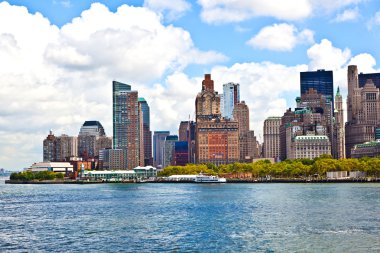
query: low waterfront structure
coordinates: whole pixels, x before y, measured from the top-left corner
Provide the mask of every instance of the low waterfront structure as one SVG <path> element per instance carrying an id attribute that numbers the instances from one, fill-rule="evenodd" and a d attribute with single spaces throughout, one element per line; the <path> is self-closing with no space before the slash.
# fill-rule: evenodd
<path id="1" fill-rule="evenodd" d="M 362 144 L 360 144 L 354 145 L 354 146 L 351 150 L 351 156 L 352 158 L 371 157 L 375 157 L 380 156 L 380 140 L 375 140 L 377 141 L 366 142 Z"/>
<path id="2" fill-rule="evenodd" d="M 345 179 L 349 178 L 348 173 L 347 171 L 329 171 L 331 172 L 327 172 L 327 179 Z"/>
<path id="3" fill-rule="evenodd" d="M 125 181 L 142 179 L 146 179 L 154 177 L 157 177 L 157 171 L 155 167 L 149 166 L 142 167 L 138 166 L 132 170 L 114 170 L 92 171 L 84 171 L 81 176 L 83 178 L 87 178 L 91 180 L 96 180 L 117 181 Z"/>
<path id="4" fill-rule="evenodd" d="M 64 173 L 73 172 L 73 165 L 68 162 L 38 162 L 40 163 L 35 163 L 30 167 L 27 170 L 34 172 L 46 171 L 59 172 Z"/>

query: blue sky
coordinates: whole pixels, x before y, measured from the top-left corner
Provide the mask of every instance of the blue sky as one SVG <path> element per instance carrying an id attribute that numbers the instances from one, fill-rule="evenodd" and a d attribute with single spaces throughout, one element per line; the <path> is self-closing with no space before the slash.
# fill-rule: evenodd
<path id="1" fill-rule="evenodd" d="M 84 120 L 99 120 L 105 126 L 107 135 L 112 133 L 111 82 L 117 80 L 131 84 L 148 102 L 151 107 L 152 130 L 169 130 L 176 133 L 180 121 L 193 117 L 195 96 L 200 89 L 203 74 L 210 72 L 220 93 L 223 82 L 239 82 L 241 89 L 241 99 L 246 101 L 250 109 L 251 128 L 261 141 L 263 120 L 269 116 L 281 116 L 287 107 L 294 107 L 294 99 L 299 93 L 299 71 L 322 69 L 334 70 L 334 86 L 340 86 L 344 97 L 346 96 L 346 69 L 348 64 L 357 64 L 360 72 L 378 72 L 380 28 L 380 2 L 373 0 L 291 0 L 287 1 L 275 0 L 197 0 L 93 1 L 47 0 L 43 1 L 27 0 L 0 1 L 0 81 L 2 88 L 0 97 L 0 140 L 0 166 L 9 169 L 20 169 L 42 159 L 42 141 L 51 128 L 56 135 L 66 134 L 77 135 Z"/>

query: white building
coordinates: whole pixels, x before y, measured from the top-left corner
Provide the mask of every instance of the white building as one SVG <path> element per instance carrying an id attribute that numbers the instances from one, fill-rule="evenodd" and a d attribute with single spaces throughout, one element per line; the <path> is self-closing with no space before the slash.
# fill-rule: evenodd
<path id="1" fill-rule="evenodd" d="M 300 136 L 295 137 L 292 149 L 292 159 L 296 159 L 305 158 L 313 159 L 322 155 L 325 154 L 331 155 L 331 144 L 329 138 L 325 135 L 304 135 Z"/>
<path id="2" fill-rule="evenodd" d="M 47 171 L 60 172 L 62 173 L 73 172 L 73 165 L 67 162 L 38 162 L 40 163 L 35 163 L 27 170 L 34 172 Z"/>

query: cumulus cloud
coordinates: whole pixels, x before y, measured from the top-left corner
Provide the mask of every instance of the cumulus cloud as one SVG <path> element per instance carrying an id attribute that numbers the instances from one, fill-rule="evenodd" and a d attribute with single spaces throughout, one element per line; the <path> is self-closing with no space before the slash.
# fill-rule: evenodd
<path id="1" fill-rule="evenodd" d="M 352 21 L 357 20 L 360 14 L 359 15 L 359 10 L 357 7 L 352 9 L 347 9 L 337 15 L 334 21 L 337 22 L 341 22 Z"/>
<path id="2" fill-rule="evenodd" d="M 274 17 L 283 20 L 301 20 L 311 15 L 312 8 L 308 0 L 292 0 L 288 1 L 268 0 L 264 1 L 258 0 L 222 0 L 218 1 L 210 0 L 199 0 L 198 2 L 202 8 L 201 16 L 202 20 L 208 23 L 223 23 L 244 21 L 253 17 L 264 16 Z"/>
<path id="3" fill-rule="evenodd" d="M 0 167 L 10 168 L 16 164 L 21 168 L 42 159 L 42 142 L 51 128 L 57 135 L 64 134 L 77 135 L 81 124 L 86 120 L 100 120 L 105 128 L 108 135 L 112 135 L 112 79 L 128 83 L 152 104 L 152 114 L 160 115 L 161 122 L 170 122 L 172 116 L 164 112 L 170 108 L 178 108 L 179 104 L 172 105 L 167 99 L 162 97 L 167 95 L 174 96 L 171 92 L 170 84 L 177 81 L 177 74 L 190 64 L 206 64 L 226 60 L 225 56 L 217 52 L 200 50 L 195 47 L 189 34 L 186 30 L 169 25 L 163 25 L 160 15 L 146 8 L 137 8 L 124 5 L 118 8 L 116 12 L 112 12 L 102 4 L 94 4 L 71 22 L 60 28 L 53 25 L 39 13 L 32 14 L 24 7 L 13 6 L 4 1 L 0 5 L 0 70 L 0 105 L 2 109 L 0 113 L 0 152 L 3 156 L 0 160 Z M 151 87 L 151 83 L 168 75 L 172 77 L 167 82 Z M 21 157 L 20 152 L 24 152 L 25 156 Z M 152 129 L 159 128 L 153 124 Z M 179 82 L 185 80 L 178 77 Z"/>
<path id="4" fill-rule="evenodd" d="M 291 51 L 297 44 L 312 43 L 314 42 L 313 36 L 315 36 L 311 30 L 307 29 L 300 31 L 293 25 L 284 23 L 281 24 L 276 24 L 262 28 L 259 33 L 250 39 L 247 44 L 255 48 L 272 50 L 277 51 Z"/>
<path id="5" fill-rule="evenodd" d="M 199 0 L 198 2 L 201 6 L 202 10 L 201 15 L 202 20 L 206 22 L 215 24 L 222 23 L 239 22 L 253 18 L 262 16 L 275 18 L 279 20 L 285 20 L 290 21 L 303 20 L 312 16 L 330 14 L 348 6 L 357 5 L 366 0 L 338 0 L 334 1 L 326 0 L 291 0 L 287 1 L 269 0 L 264 1 L 258 0 L 222 0 L 218 1 L 212 0 Z"/>
<path id="6" fill-rule="evenodd" d="M 185 13 L 191 9 L 191 4 L 189 3 L 185 0 L 145 0 L 144 2 L 144 6 L 157 12 L 165 14 L 168 20 L 175 20 L 179 18 L 185 14 Z"/>

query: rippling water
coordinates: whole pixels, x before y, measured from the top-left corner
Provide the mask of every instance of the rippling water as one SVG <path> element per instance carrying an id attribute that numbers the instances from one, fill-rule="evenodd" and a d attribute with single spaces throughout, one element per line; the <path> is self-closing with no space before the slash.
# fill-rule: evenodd
<path id="1" fill-rule="evenodd" d="M 380 184 L 203 184 L 112 184 L 90 185 L 6 185 L 0 178 L 0 251 L 79 252 L 275 252 L 380 252 Z"/>

